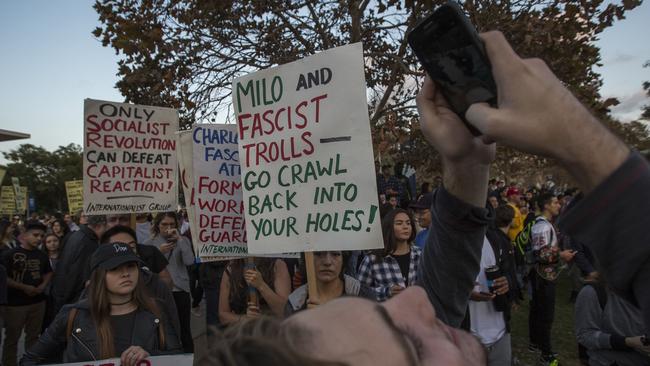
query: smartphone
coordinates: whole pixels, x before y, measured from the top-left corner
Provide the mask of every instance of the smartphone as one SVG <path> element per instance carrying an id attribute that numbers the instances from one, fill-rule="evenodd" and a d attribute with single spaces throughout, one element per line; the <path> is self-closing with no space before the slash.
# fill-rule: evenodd
<path id="1" fill-rule="evenodd" d="M 497 106 L 497 89 L 492 75 L 490 63 L 485 51 L 483 43 L 474 27 L 456 3 L 450 2 L 439 7 L 429 16 L 420 22 L 407 36 L 408 43 L 430 77 L 440 88 L 453 110 L 465 123 L 473 135 L 477 136 L 481 133 L 465 119 L 465 113 L 472 103 L 485 102 L 493 106 Z"/>

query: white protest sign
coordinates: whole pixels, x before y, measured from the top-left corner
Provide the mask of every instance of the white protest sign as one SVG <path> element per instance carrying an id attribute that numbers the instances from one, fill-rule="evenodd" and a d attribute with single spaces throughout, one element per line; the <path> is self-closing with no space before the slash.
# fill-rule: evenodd
<path id="1" fill-rule="evenodd" d="M 177 144 L 175 133 L 178 129 L 178 113 L 175 109 L 119 103 L 87 99 L 84 102 L 84 151 L 83 155 L 84 181 L 84 212 L 89 215 L 102 214 L 161 212 L 175 210 L 177 205 Z"/>
<path id="2" fill-rule="evenodd" d="M 194 217 L 194 190 L 193 159 L 192 130 L 185 130 L 178 132 L 177 137 L 178 149 L 177 153 L 180 171 L 181 186 L 182 186 L 184 193 L 185 206 L 190 224 L 190 231 L 193 235 L 197 232 L 195 223 L 196 221 Z"/>
<path id="3" fill-rule="evenodd" d="M 241 174 L 239 159 L 237 130 L 235 125 L 215 124 L 195 124 L 193 128 L 194 186 L 197 229 L 192 238 L 197 245 L 199 257 L 228 256 L 236 256 L 247 253 L 246 242 L 246 231 L 242 199 Z"/>
<path id="4" fill-rule="evenodd" d="M 184 354 L 182 355 L 160 356 L 153 356 L 139 362 L 136 366 L 192 366 L 193 362 L 193 354 Z M 94 361 L 88 361 L 73 363 L 58 364 L 60 365 L 75 366 L 120 366 L 121 362 L 119 358 L 112 358 L 114 359 L 109 359 Z"/>
<path id="5" fill-rule="evenodd" d="M 325 250 L 357 250 L 383 247 L 379 214 L 371 136 L 366 99 L 362 45 L 358 43 L 325 51 L 301 60 L 237 78 L 233 84 L 233 106 L 238 121 L 239 155 L 241 164 L 248 247 L 249 253 L 268 253 Z"/>

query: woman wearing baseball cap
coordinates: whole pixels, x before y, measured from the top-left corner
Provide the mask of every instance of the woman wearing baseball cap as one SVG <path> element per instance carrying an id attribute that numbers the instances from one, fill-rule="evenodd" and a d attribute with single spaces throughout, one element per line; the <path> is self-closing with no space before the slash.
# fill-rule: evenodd
<path id="1" fill-rule="evenodd" d="M 70 363 L 119 357 L 123 366 L 133 366 L 151 355 L 177 353 L 181 349 L 179 340 L 172 327 L 166 325 L 159 307 L 153 297 L 146 295 L 144 286 L 140 280 L 138 266 L 141 261 L 125 243 L 113 243 L 100 246 L 91 257 L 91 273 L 88 288 L 88 298 L 72 305 L 65 306 L 59 313 L 51 325 L 41 336 L 36 344 L 25 353 L 20 365 L 34 365 L 46 360 L 50 360 L 63 350 L 63 362 Z"/>

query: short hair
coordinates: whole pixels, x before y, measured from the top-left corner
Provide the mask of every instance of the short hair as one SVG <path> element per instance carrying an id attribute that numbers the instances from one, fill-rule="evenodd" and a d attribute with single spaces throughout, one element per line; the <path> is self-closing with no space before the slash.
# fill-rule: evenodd
<path id="1" fill-rule="evenodd" d="M 47 232 L 47 226 L 39 221 L 40 220 L 29 220 L 24 224 L 25 231 L 36 230 L 40 230 L 44 232 Z"/>
<path id="2" fill-rule="evenodd" d="M 101 244 L 110 244 L 110 238 L 115 235 L 122 233 L 125 233 L 131 236 L 137 242 L 137 237 L 136 233 L 132 228 L 125 226 L 118 225 L 109 229 L 103 233 L 100 239 Z"/>
<path id="3" fill-rule="evenodd" d="M 213 326 L 208 326 L 208 346 L 207 352 L 196 352 L 195 358 L 199 364 L 220 365 L 240 365 L 244 366 L 264 364 L 270 366 L 280 365 L 285 366 L 300 366 L 304 365 L 321 366 L 337 366 L 346 364 L 339 362 L 314 359 L 304 347 L 311 337 L 311 332 L 294 324 L 283 323 L 280 319 L 263 316 L 257 319 L 245 320 L 227 328 L 223 331 Z"/>
<path id="4" fill-rule="evenodd" d="M 104 215 L 88 215 L 87 218 L 87 225 L 90 226 L 96 226 L 106 224 L 106 216 Z"/>
<path id="5" fill-rule="evenodd" d="M 495 226 L 498 228 L 504 227 L 511 223 L 514 217 L 515 213 L 513 208 L 509 205 L 499 205 L 495 210 Z"/>
<path id="6" fill-rule="evenodd" d="M 556 195 L 550 192 L 544 192 L 539 195 L 536 202 L 540 211 L 544 211 L 544 206 L 548 204 L 552 201 L 553 198 L 556 198 Z"/>

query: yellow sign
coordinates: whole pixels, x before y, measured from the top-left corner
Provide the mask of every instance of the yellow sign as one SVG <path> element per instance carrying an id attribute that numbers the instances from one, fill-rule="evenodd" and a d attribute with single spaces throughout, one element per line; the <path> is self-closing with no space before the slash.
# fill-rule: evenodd
<path id="1" fill-rule="evenodd" d="M 83 209 L 83 180 L 77 180 L 75 181 L 69 181 L 65 182 L 66 191 L 67 195 L 69 211 L 71 213 L 75 213 L 82 209 Z"/>
<path id="2" fill-rule="evenodd" d="M 0 214 L 4 215 L 23 214 L 26 212 L 27 204 L 27 187 L 21 185 L 17 191 L 18 195 L 17 196 L 13 186 L 2 186 L 0 193 Z M 18 203 L 18 207 L 16 207 L 16 203 Z"/>

